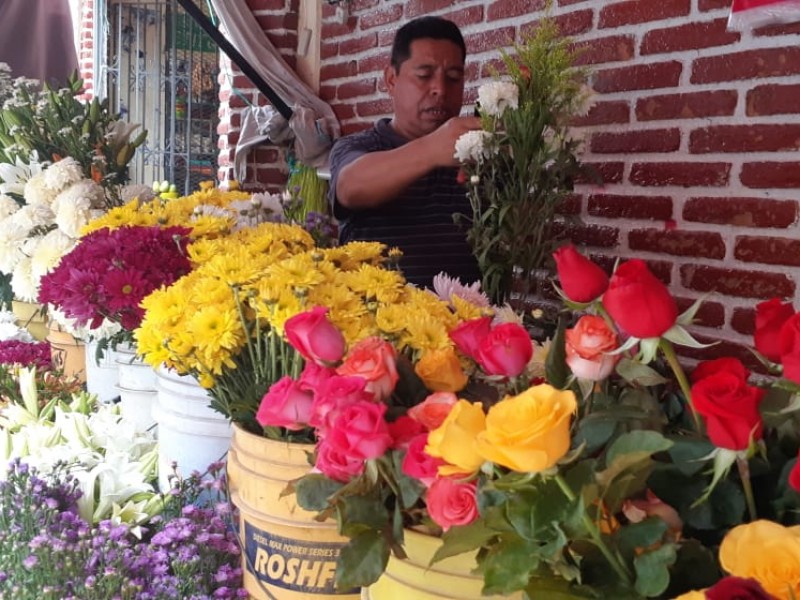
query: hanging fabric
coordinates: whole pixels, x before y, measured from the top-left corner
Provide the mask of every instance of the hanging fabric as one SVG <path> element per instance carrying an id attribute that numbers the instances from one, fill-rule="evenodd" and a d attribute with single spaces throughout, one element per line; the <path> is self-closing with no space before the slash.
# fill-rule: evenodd
<path id="1" fill-rule="evenodd" d="M 800 20 L 800 0 L 734 0 L 732 6 L 728 23 L 728 29 L 742 30 L 772 24 L 796 22 Z"/>

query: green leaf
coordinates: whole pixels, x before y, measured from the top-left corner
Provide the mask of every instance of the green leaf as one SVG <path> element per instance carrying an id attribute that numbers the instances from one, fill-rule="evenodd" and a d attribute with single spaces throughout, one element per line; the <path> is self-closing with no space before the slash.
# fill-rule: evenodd
<path id="1" fill-rule="evenodd" d="M 525 588 L 528 584 L 532 572 L 538 568 L 539 561 L 536 555 L 537 548 L 535 542 L 527 542 L 521 539 L 505 538 L 502 542 L 494 545 L 481 562 L 484 575 L 484 582 L 483 595 L 489 595 L 496 594 L 507 595 Z"/>
<path id="2" fill-rule="evenodd" d="M 549 479 L 535 490 L 518 493 L 510 497 L 506 507 L 507 518 L 518 534 L 524 539 L 542 541 L 542 537 L 552 524 L 562 521 L 571 504 L 566 499 L 553 479 Z"/>
<path id="3" fill-rule="evenodd" d="M 616 372 L 628 382 L 644 386 L 651 386 L 664 384 L 667 380 L 651 367 L 638 361 L 632 360 L 624 357 L 616 366 Z"/>
<path id="4" fill-rule="evenodd" d="M 545 361 L 545 372 L 547 381 L 553 386 L 560 389 L 564 389 L 572 372 L 566 364 L 565 336 L 566 324 L 566 320 L 561 318 L 551 343 L 549 351 Z"/>
<path id="5" fill-rule="evenodd" d="M 635 590 L 645 597 L 653 597 L 658 596 L 664 592 L 669 584 L 670 579 L 669 568 L 676 562 L 676 546 L 672 544 L 665 544 L 655 550 L 641 554 L 634 559 L 634 566 L 636 573 Z"/>
<path id="6" fill-rule="evenodd" d="M 359 535 L 364 529 L 382 530 L 389 526 L 389 512 L 380 501 L 373 494 L 364 496 L 356 495 L 343 496 L 337 504 L 338 518 L 342 535 L 353 537 Z"/>
<path id="7" fill-rule="evenodd" d="M 706 439 L 696 439 L 683 437 L 673 438 L 673 446 L 669 448 L 668 452 L 675 466 L 683 473 L 690 476 L 695 474 L 706 467 L 708 463 L 707 456 L 716 448 Z"/>
<path id="8" fill-rule="evenodd" d="M 606 463 L 609 465 L 620 459 L 627 457 L 635 457 L 639 455 L 649 456 L 655 453 L 668 450 L 674 443 L 667 439 L 661 434 L 655 431 L 639 430 L 626 433 L 618 437 L 611 446 L 606 457 Z"/>
<path id="9" fill-rule="evenodd" d="M 448 557 L 454 556 L 479 549 L 496 536 L 498 532 L 486 526 L 483 520 L 478 520 L 469 525 L 451 528 L 442 535 L 443 544 L 435 553 L 431 560 L 431 565 Z"/>
<path id="10" fill-rule="evenodd" d="M 360 533 L 354 537 L 342 549 L 336 569 L 336 580 L 338 589 L 351 589 L 355 587 L 365 587 L 375 582 L 385 570 L 389 559 L 390 549 L 386 539 L 380 531 L 368 530 Z"/>
<path id="11" fill-rule="evenodd" d="M 332 480 L 321 474 L 308 474 L 296 481 L 294 485 L 297 501 L 300 506 L 306 510 L 313 511 L 321 511 L 327 509 L 330 505 L 329 498 L 344 486 L 342 484 Z"/>
<path id="12" fill-rule="evenodd" d="M 662 334 L 664 338 L 676 344 L 693 348 L 706 348 L 717 344 L 719 342 L 714 342 L 706 344 L 695 340 L 690 333 L 679 324 L 675 324 L 663 334 Z"/>
<path id="13" fill-rule="evenodd" d="M 532 599 L 553 600 L 571 600 L 596 599 L 604 597 L 585 587 L 581 588 L 575 586 L 570 582 L 558 577 L 533 577 L 525 589 L 527 596 Z"/>
<path id="14" fill-rule="evenodd" d="M 616 431 L 618 421 L 605 414 L 594 413 L 580 421 L 577 433 L 575 439 L 575 444 L 586 443 L 585 452 L 591 454 L 605 445 Z"/>
<path id="15" fill-rule="evenodd" d="M 636 549 L 647 548 L 662 540 L 662 538 L 668 527 L 665 521 L 657 517 L 650 517 L 638 523 L 633 523 L 620 528 L 617 532 L 616 536 L 623 552 L 632 556 Z"/>

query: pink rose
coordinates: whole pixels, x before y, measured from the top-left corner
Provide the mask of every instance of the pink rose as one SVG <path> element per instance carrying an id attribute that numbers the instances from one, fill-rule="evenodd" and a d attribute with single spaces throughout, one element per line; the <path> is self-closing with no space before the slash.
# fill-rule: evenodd
<path id="1" fill-rule="evenodd" d="M 608 286 L 609 279 L 606 273 L 596 264 L 579 253 L 571 243 L 556 250 L 553 254 L 562 290 L 568 299 L 574 302 L 586 303 L 595 300 L 604 293 Z"/>
<path id="2" fill-rule="evenodd" d="M 336 364 L 341 360 L 345 349 L 345 340 L 342 334 L 326 317 L 328 309 L 324 307 L 315 307 L 311 310 L 295 315 L 287 320 L 284 327 L 286 337 L 290 344 L 305 358 L 324 365 Z"/>
<path id="3" fill-rule="evenodd" d="M 757 350 L 765 357 L 773 362 L 779 362 L 781 357 L 780 342 L 780 331 L 784 323 L 795 314 L 791 303 L 782 303 L 777 297 L 767 301 L 756 304 L 754 343 Z"/>
<path id="4" fill-rule="evenodd" d="M 428 488 L 436 480 L 439 466 L 446 464 L 442 459 L 433 457 L 426 453 L 424 449 L 427 444 L 428 434 L 424 433 L 413 438 L 410 443 L 401 465 L 401 469 L 404 474 L 420 481 Z"/>
<path id="5" fill-rule="evenodd" d="M 467 525 L 475 521 L 479 515 L 476 494 L 477 487 L 475 482 L 464 483 L 455 479 L 445 478 L 438 478 L 428 487 L 426 502 L 431 519 L 446 531 L 453 526 Z"/>
<path id="6" fill-rule="evenodd" d="M 388 424 L 389 431 L 392 437 L 392 449 L 405 449 L 412 440 L 421 434 L 428 434 L 424 426 L 407 415 L 403 415 L 394 421 Z"/>
<path id="7" fill-rule="evenodd" d="M 390 397 L 398 380 L 398 374 L 396 368 L 396 356 L 395 351 L 391 344 L 377 337 L 369 337 L 360 341 L 351 349 L 342 365 L 337 368 L 337 374 L 347 376 L 360 376 L 366 380 L 366 390 L 373 394 L 376 401 L 381 402 Z"/>
<path id="8" fill-rule="evenodd" d="M 358 401 L 343 408 L 328 431 L 325 439 L 337 450 L 355 459 L 364 460 L 379 457 L 392 445 L 392 438 L 385 420 L 386 405 L 363 401 Z"/>
<path id="9" fill-rule="evenodd" d="M 449 335 L 460 352 L 466 356 L 475 359 L 481 342 L 489 333 L 491 329 L 491 317 L 482 317 L 460 323 L 457 327 L 450 331 Z"/>
<path id="10" fill-rule="evenodd" d="M 322 366 L 312 361 L 307 361 L 298 381 L 303 389 L 314 393 L 322 387 L 327 380 L 336 375 L 334 369 Z"/>
<path id="11" fill-rule="evenodd" d="M 620 265 L 612 276 L 602 302 L 607 312 L 620 328 L 630 335 L 639 339 L 659 337 L 675 324 L 678 314 L 677 304 L 664 284 L 651 273 L 644 261 L 634 258 Z"/>
<path id="12" fill-rule="evenodd" d="M 580 379 L 595 381 L 601 381 L 610 375 L 621 356 L 617 354 L 609 354 L 619 347 L 617 337 L 602 317 L 591 315 L 585 315 L 580 318 L 574 328 L 567 329 L 565 334 L 566 342 L 566 362 L 575 376 Z"/>
<path id="13" fill-rule="evenodd" d="M 343 452 L 334 446 L 333 447 L 328 440 L 324 439 L 319 442 L 317 447 L 315 467 L 323 474 L 333 480 L 345 483 L 358 476 L 364 471 L 364 460 L 350 456 L 347 452 Z"/>
<path id="14" fill-rule="evenodd" d="M 366 382 L 362 377 L 347 377 L 335 375 L 324 382 L 320 388 L 315 391 L 309 424 L 318 429 L 319 436 L 325 436 L 344 408 L 358 402 L 372 402 L 372 395 L 365 390 Z"/>
<path id="15" fill-rule="evenodd" d="M 477 361 L 485 372 L 490 375 L 498 375 L 508 377 L 515 377 L 521 374 L 528 364 L 533 354 L 533 345 L 529 335 L 523 327 L 515 323 L 504 323 L 492 329 L 486 337 L 480 343 L 477 355 Z"/>
<path id="16" fill-rule="evenodd" d="M 310 420 L 313 401 L 313 394 L 303 389 L 299 383 L 288 376 L 284 376 L 271 386 L 262 399 L 256 415 L 256 420 L 263 426 L 272 426 L 283 427 L 290 430 L 299 430 L 306 426 Z"/>
<path id="17" fill-rule="evenodd" d="M 457 396 L 451 392 L 437 392 L 429 395 L 422 403 L 412 407 L 408 410 L 408 415 L 420 423 L 429 431 L 438 428 L 442 423 L 458 400 Z"/>

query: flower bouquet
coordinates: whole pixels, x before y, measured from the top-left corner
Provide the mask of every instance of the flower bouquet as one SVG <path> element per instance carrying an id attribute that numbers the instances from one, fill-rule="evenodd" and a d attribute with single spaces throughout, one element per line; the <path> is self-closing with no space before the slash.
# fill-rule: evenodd
<path id="1" fill-rule="evenodd" d="M 394 561 L 405 557 L 403 542 L 410 526 L 441 538 L 433 563 L 466 553 L 474 555 L 484 594 L 580 598 L 673 598 L 692 589 L 712 599 L 759 589 L 760 598 L 795 598 L 800 590 L 800 565 L 795 556 L 798 491 L 797 376 L 794 365 L 799 318 L 792 307 L 775 300 L 757 307 L 756 346 L 767 367 L 783 378 L 752 383 L 750 371 L 737 359 L 725 358 L 702 362 L 687 378 L 673 346 L 700 346 L 687 331 L 700 302 L 681 315 L 666 287 L 637 259 L 620 264 L 610 279 L 598 266 L 567 246 L 554 255 L 572 324 L 551 342 L 543 371 L 532 373 L 530 340 L 512 325 L 490 325 L 484 316 L 461 323 L 449 335 L 479 395 L 469 399 L 457 386 L 432 394 L 402 416 L 388 413 L 381 396 L 364 392 L 370 376 L 337 369 L 337 375 L 350 375 L 347 386 L 336 376 L 310 391 L 302 380 L 272 387 L 259 414 L 266 421 L 315 426 L 319 440 L 314 458 L 317 472 L 304 476 L 292 486 L 299 504 L 324 518 L 337 517 L 341 533 L 350 538 L 337 568 L 338 586 L 369 585 Z M 504 350 L 496 364 L 487 349 L 497 345 Z"/>
<path id="2" fill-rule="evenodd" d="M 587 169 L 579 164 L 577 156 L 581 142 L 570 134 L 569 123 L 573 118 L 587 111 L 591 93 L 585 84 L 586 70 L 575 66 L 576 52 L 569 39 L 560 35 L 558 27 L 552 19 L 543 19 L 529 38 L 502 56 L 507 75 L 479 87 L 476 111 L 481 118 L 482 130 L 465 133 L 456 143 L 455 156 L 460 162 L 472 208 L 471 216 L 457 215 L 469 225 L 468 238 L 483 274 L 482 287 L 497 306 L 510 300 L 513 279 L 518 279 L 515 288 L 523 298 L 532 291 L 537 279 L 537 270 L 545 267 L 557 236 L 553 226 L 556 213 L 572 190 L 576 177 L 587 174 Z"/>

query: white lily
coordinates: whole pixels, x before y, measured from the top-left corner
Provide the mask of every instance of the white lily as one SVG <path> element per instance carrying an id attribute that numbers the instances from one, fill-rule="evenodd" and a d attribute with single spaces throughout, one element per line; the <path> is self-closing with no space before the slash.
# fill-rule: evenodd
<path id="1" fill-rule="evenodd" d="M 0 163 L 0 189 L 0 193 L 6 194 L 13 193 L 21 196 L 23 195 L 25 183 L 35 175 L 42 171 L 42 165 L 37 162 L 35 154 L 31 156 L 32 161 L 29 165 L 23 161 L 17 156 L 14 164 L 6 163 Z"/>
<path id="2" fill-rule="evenodd" d="M 106 454 L 104 462 L 95 467 L 99 484 L 97 495 L 99 499 L 95 507 L 92 517 L 93 522 L 97 522 L 110 512 L 114 503 L 125 502 L 134 495 L 143 492 L 154 492 L 153 486 L 148 482 L 142 473 L 138 462 L 131 462 L 128 456 L 122 453 Z"/>

